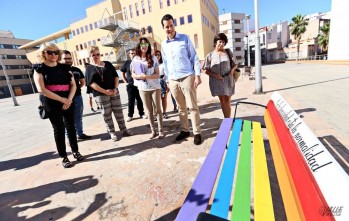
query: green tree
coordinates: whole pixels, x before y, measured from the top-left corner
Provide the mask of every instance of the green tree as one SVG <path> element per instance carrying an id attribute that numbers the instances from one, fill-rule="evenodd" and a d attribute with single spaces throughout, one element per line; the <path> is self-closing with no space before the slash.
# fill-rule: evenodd
<path id="1" fill-rule="evenodd" d="M 329 40 L 330 24 L 331 23 L 326 23 L 320 28 L 321 34 L 318 35 L 318 43 L 320 47 L 321 47 L 323 51 L 327 52 L 328 48 Z"/>
<path id="2" fill-rule="evenodd" d="M 300 14 L 298 14 L 292 18 L 292 23 L 290 24 L 291 28 L 291 34 L 294 35 L 294 36 L 297 41 L 297 62 L 299 57 L 300 42 L 302 34 L 305 33 L 307 25 L 308 25 L 308 19 L 307 19 L 303 16 Z"/>

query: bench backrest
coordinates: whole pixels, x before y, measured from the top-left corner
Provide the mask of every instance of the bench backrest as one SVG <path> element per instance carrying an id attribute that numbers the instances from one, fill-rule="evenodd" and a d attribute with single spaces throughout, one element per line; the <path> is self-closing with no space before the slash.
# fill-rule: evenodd
<path id="1" fill-rule="evenodd" d="M 334 215 L 329 208 L 334 207 L 343 207 L 340 216 L 336 217 L 337 220 L 349 220 L 348 211 L 344 209 L 349 205 L 348 189 L 349 185 L 349 177 L 323 145 L 287 103 L 278 93 L 274 93 L 266 108 L 265 119 L 270 146 L 286 214 L 288 220 L 334 220 Z M 255 220 L 274 220 L 274 210 L 261 126 L 259 122 L 253 122 L 239 119 L 235 119 L 230 138 L 229 136 L 232 125 L 232 119 L 224 119 L 211 148 L 176 219 L 177 220 L 190 221 L 195 220 L 200 212 L 206 212 L 209 202 L 213 202 L 209 213 L 228 220 L 232 196 L 233 200 L 231 220 L 250 220 L 251 212 L 251 174 L 253 174 L 253 188 L 254 216 Z M 222 167 L 213 199 L 210 199 L 220 166 Z M 222 161 L 228 139 L 229 141 L 224 160 Z M 253 173 L 251 169 L 252 157 L 253 155 Z M 332 181 L 336 182 L 331 185 Z"/>

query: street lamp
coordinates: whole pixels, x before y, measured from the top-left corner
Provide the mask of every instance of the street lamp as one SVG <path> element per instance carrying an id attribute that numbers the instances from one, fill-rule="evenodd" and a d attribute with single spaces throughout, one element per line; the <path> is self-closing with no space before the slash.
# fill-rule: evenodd
<path id="1" fill-rule="evenodd" d="M 258 5 L 258 0 L 254 0 L 255 20 L 255 32 L 256 36 L 255 55 L 255 94 L 262 94 L 263 92 L 262 83 L 262 79 L 261 60 L 260 39 L 259 34 L 259 24 Z"/>
<path id="2" fill-rule="evenodd" d="M 14 103 L 14 106 L 18 106 L 18 104 L 15 96 L 11 85 L 7 74 L 6 71 L 6 67 L 3 65 L 2 60 L 2 54 L 0 57 L 0 62 L 5 76 L 8 87 L 12 98 Z"/>
<path id="3" fill-rule="evenodd" d="M 250 64 L 250 53 L 249 38 L 249 20 L 251 16 L 252 15 L 247 15 L 246 17 L 245 15 L 245 19 L 247 22 L 247 45 L 248 61 L 248 67 L 252 66 Z"/>

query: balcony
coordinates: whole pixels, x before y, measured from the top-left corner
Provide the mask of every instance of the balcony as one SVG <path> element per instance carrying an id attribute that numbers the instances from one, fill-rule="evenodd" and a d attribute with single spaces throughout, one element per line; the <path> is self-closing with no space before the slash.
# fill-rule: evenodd
<path id="1" fill-rule="evenodd" d="M 281 50 L 282 48 L 282 42 L 274 42 L 276 43 L 272 43 L 268 44 L 268 49 L 270 50 L 274 49 Z"/>

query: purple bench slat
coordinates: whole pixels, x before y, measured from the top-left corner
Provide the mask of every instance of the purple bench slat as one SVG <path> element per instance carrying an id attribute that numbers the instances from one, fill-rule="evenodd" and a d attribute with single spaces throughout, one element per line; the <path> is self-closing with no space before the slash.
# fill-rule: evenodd
<path id="1" fill-rule="evenodd" d="M 177 216 L 176 221 L 195 221 L 199 213 L 206 211 L 216 178 L 220 167 L 227 143 L 231 130 L 233 120 L 230 118 L 225 118 L 222 123 L 216 137 L 206 158 L 193 184 L 191 189 L 188 194 Z"/>

